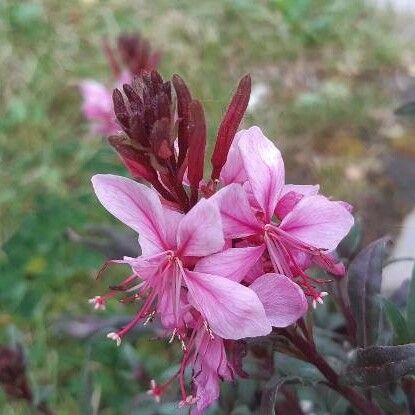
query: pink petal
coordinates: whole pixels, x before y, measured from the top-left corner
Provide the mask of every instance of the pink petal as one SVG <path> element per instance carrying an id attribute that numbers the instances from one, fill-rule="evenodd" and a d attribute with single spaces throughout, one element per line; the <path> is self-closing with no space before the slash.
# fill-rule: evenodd
<path id="1" fill-rule="evenodd" d="M 205 199 L 201 199 L 183 218 L 180 223 L 178 228 L 177 239 L 178 250 L 182 256 L 204 256 L 212 254 L 222 250 L 225 242 L 224 240 L 221 219 L 219 211 L 215 203 L 210 200 Z"/>
<path id="2" fill-rule="evenodd" d="M 86 118 L 93 123 L 95 130 L 99 133 L 108 135 L 116 133 L 120 129 L 116 123 L 113 108 L 111 91 L 101 84 L 92 80 L 86 80 L 81 82 L 80 87 L 81 93 L 83 97 L 83 101 L 82 110 L 85 117 Z"/>
<path id="3" fill-rule="evenodd" d="M 162 205 L 156 192 L 145 186 L 134 181 L 120 176 L 112 175 L 103 175 L 99 174 L 92 177 L 92 183 L 96 194 L 100 202 L 111 214 L 131 228 L 139 233 L 139 240 L 144 255 L 151 255 L 168 249 L 165 243 L 165 225 Z"/>
<path id="4" fill-rule="evenodd" d="M 196 396 L 197 400 L 196 405 L 191 410 L 190 415 L 203 415 L 208 407 L 219 398 L 220 390 L 220 379 L 217 373 L 209 369 L 205 369 L 202 365 L 194 378 L 194 382 L 196 386 Z"/>
<path id="5" fill-rule="evenodd" d="M 247 179 L 239 149 L 238 144 L 240 139 L 244 134 L 244 130 L 237 132 L 234 138 L 229 151 L 226 162 L 221 171 L 221 176 L 220 176 L 222 183 L 226 185 L 233 183 L 244 183 Z"/>
<path id="6" fill-rule="evenodd" d="M 264 263 L 261 257 L 255 264 L 254 264 L 245 276 L 243 281 L 249 284 L 256 280 L 256 279 L 264 274 Z"/>
<path id="7" fill-rule="evenodd" d="M 164 217 L 165 221 L 165 225 L 166 241 L 168 246 L 172 249 L 176 247 L 176 242 L 178 227 L 180 223 L 184 216 L 182 213 L 178 212 L 167 207 L 163 206 Z"/>
<path id="8" fill-rule="evenodd" d="M 199 260 L 195 267 L 195 271 L 224 277 L 236 282 L 240 282 L 259 259 L 265 250 L 265 245 L 260 245 L 260 246 L 240 248 L 231 248 L 219 253 L 214 254 L 203 258 Z"/>
<path id="9" fill-rule="evenodd" d="M 254 196 L 264 212 L 266 221 L 269 221 L 273 215 L 284 184 L 284 164 L 280 152 L 271 141 L 266 138 L 258 127 L 253 127 L 245 131 L 245 135 L 239 140 L 239 147 L 245 170 L 252 188 Z"/>
<path id="10" fill-rule="evenodd" d="M 268 273 L 258 278 L 250 286 L 257 294 L 264 306 L 266 314 L 272 326 L 277 327 L 286 327 L 294 323 L 306 313 L 308 306 L 307 301 L 303 292 L 299 286 L 286 276 L 280 274 Z"/>
<path id="11" fill-rule="evenodd" d="M 281 197 L 277 204 L 275 211 L 276 216 L 281 219 L 285 217 L 304 196 L 309 196 L 318 194 L 319 190 L 319 185 L 293 185 L 289 184 L 284 186 L 281 193 Z"/>
<path id="12" fill-rule="evenodd" d="M 201 338 L 201 343 L 198 347 L 199 351 L 192 372 L 196 374 L 193 380 L 196 388 L 197 407 L 192 410 L 191 415 L 203 414 L 205 409 L 218 399 L 220 390 L 220 379 L 231 380 L 232 375 L 229 369 L 224 345 L 222 339 L 217 337 L 212 339 L 206 334 Z"/>
<path id="13" fill-rule="evenodd" d="M 242 285 L 222 277 L 191 271 L 186 271 L 184 275 L 185 280 L 189 293 L 189 298 L 196 309 L 201 313 L 208 323 L 214 334 L 226 339 L 239 339 L 249 337 L 263 336 L 267 334 L 271 331 L 271 327 L 265 314 L 264 308 L 255 293 L 250 289 Z"/>
<path id="14" fill-rule="evenodd" d="M 347 202 L 343 201 L 338 201 L 338 203 L 342 205 L 345 209 L 351 213 L 353 213 L 353 206 Z"/>
<path id="15" fill-rule="evenodd" d="M 224 234 L 226 238 L 238 238 L 256 234 L 256 233 L 261 232 L 262 228 L 255 216 L 250 206 L 245 193 L 240 184 L 232 184 L 227 186 L 226 186 L 209 199 L 212 200 L 217 204 L 221 215 Z"/>
<path id="16" fill-rule="evenodd" d="M 173 276 L 172 274 L 168 275 L 167 273 L 162 277 L 166 278 L 166 283 L 160 293 L 157 306 L 157 310 L 160 315 L 160 319 L 164 329 L 166 330 L 183 329 L 185 330 L 185 317 L 191 306 L 184 300 L 188 299 L 185 295 L 181 294 L 177 301 L 177 311 L 176 308 L 176 296 L 174 282 L 168 279 Z M 176 311 L 178 315 L 178 319 L 176 321 Z M 172 269 L 167 271 L 171 273 Z"/>
<path id="17" fill-rule="evenodd" d="M 333 251 L 341 240 L 347 235 L 354 222 L 353 216 L 339 203 L 331 201 L 319 194 L 314 196 L 304 197 L 286 217 L 281 221 L 280 228 L 307 244 L 322 249 Z"/>
<path id="18" fill-rule="evenodd" d="M 317 183 L 317 185 L 301 185 L 287 184 L 285 185 L 284 185 L 281 193 L 281 197 L 287 194 L 288 193 L 293 192 L 301 194 L 303 196 L 312 196 L 318 194 L 320 187 Z"/>

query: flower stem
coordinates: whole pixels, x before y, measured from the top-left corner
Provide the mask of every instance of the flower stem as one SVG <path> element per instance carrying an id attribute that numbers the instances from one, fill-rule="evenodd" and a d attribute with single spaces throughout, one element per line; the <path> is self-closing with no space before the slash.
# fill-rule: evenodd
<path id="1" fill-rule="evenodd" d="M 339 376 L 321 355 L 319 354 L 314 345 L 293 331 L 283 330 L 283 333 L 298 350 L 304 355 L 308 362 L 317 367 L 321 373 L 325 376 L 328 381 L 327 385 L 332 389 L 336 391 L 346 399 L 357 409 L 364 415 L 384 415 L 383 411 L 374 403 L 369 400 L 359 392 L 348 386 L 340 383 Z"/>

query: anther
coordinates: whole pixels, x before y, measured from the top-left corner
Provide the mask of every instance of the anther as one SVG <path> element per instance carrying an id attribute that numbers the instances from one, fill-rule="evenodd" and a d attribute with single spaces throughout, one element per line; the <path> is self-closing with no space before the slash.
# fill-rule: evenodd
<path id="1" fill-rule="evenodd" d="M 107 338 L 108 338 L 115 341 L 117 346 L 119 347 L 121 344 L 121 338 L 118 334 L 114 332 L 111 332 L 107 334 Z"/>

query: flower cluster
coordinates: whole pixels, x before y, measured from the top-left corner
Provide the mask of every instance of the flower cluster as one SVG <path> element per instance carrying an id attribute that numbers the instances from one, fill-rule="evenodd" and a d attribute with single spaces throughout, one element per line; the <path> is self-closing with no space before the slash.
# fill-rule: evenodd
<path id="1" fill-rule="evenodd" d="M 160 52 L 151 50 L 149 41 L 138 34 L 122 34 L 118 37 L 116 48 L 114 48 L 105 40 L 103 47 L 106 56 L 114 78 L 116 86 L 131 82 L 134 76 L 140 74 L 144 71 L 150 71 L 157 68 L 160 60 Z M 80 83 L 80 88 L 83 100 L 82 111 L 85 117 L 91 124 L 92 129 L 96 134 L 109 135 L 114 134 L 120 129 L 115 119 L 112 101 L 112 88 L 108 88 L 104 85 L 94 80 L 85 80 Z"/>
<path id="2" fill-rule="evenodd" d="M 319 186 L 286 184 L 283 160 L 279 151 L 257 126 L 237 132 L 249 100 L 251 83 L 249 75 L 242 78 L 220 125 L 212 158 L 212 173 L 209 180 L 203 180 L 207 132 L 203 108 L 192 96 L 184 81 L 176 75 L 166 83 L 156 71 L 143 73 L 113 93 L 114 109 L 121 131 L 108 139 L 135 180 L 113 175 L 97 175 L 91 180 L 98 199 L 109 212 L 138 233 L 143 255 L 135 258 L 128 257 L 110 262 L 128 264 L 132 269 L 131 275 L 103 296 L 95 297 L 89 301 L 98 309 L 104 308 L 107 300 L 125 291 L 125 300 L 138 303 L 138 311 L 130 323 L 107 336 L 120 344 L 124 336 L 135 326 L 159 318 L 171 343 L 176 338 L 183 349 L 183 358 L 177 374 L 167 384 L 157 385 L 154 381 L 149 392 L 157 401 L 174 379 L 178 380 L 181 393 L 180 406 L 191 405 L 193 414 L 200 414 L 219 397 L 220 380 L 229 381 L 242 374 L 239 340 L 250 337 L 265 336 L 275 327 L 288 327 L 306 314 L 309 302 L 315 306 L 327 293 L 319 291 L 320 281 L 313 279 L 306 271 L 313 265 L 341 276 L 344 272 L 343 264 L 336 262 L 333 252 L 353 224 L 350 206 L 342 202 L 330 200 L 319 193 Z M 190 367 L 192 375 L 190 389 L 185 379 L 185 372 Z"/>

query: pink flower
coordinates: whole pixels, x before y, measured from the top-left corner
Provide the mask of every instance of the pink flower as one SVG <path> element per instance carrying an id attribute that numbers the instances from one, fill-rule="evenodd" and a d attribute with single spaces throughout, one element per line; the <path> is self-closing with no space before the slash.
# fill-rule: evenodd
<path id="1" fill-rule="evenodd" d="M 80 88 L 83 99 L 82 111 L 86 119 L 91 122 L 91 127 L 95 133 L 105 135 L 111 135 L 120 130 L 115 118 L 112 100 L 112 92 L 103 85 L 93 80 L 86 80 L 81 82 Z"/>
<path id="2" fill-rule="evenodd" d="M 103 41 L 103 48 L 111 70 L 115 87 L 121 87 L 125 84 L 131 83 L 134 75 L 139 75 L 146 71 L 151 71 L 157 68 L 160 60 L 160 53 L 151 49 L 149 41 L 141 36 L 137 33 L 128 34 L 124 33 L 118 37 L 116 47 L 112 47 L 107 41 Z M 94 80 L 83 80 L 80 85 L 81 94 L 83 99 L 82 110 L 85 117 L 91 124 L 92 129 L 95 133 L 107 136 L 115 134 L 121 130 L 116 120 L 112 99 L 112 87 L 111 89 Z"/>
<path id="3" fill-rule="evenodd" d="M 278 305 L 273 305 L 266 310 L 255 291 L 239 283 L 245 272 L 256 263 L 263 252 L 255 247 L 223 249 L 225 245 L 219 211 L 214 201 L 202 199 L 185 215 L 163 207 L 157 194 L 154 190 L 128 179 L 111 175 L 95 175 L 92 180 L 94 188 L 99 200 L 108 211 L 138 233 L 143 255 L 137 258 L 126 258 L 118 262 L 130 264 L 134 273 L 104 297 L 96 297 L 91 301 L 97 309 L 105 305 L 105 300 L 121 289 L 133 294 L 133 300 L 142 300 L 142 306 L 131 322 L 117 332 L 107 334 L 119 345 L 124 335 L 140 321 L 148 321 L 158 315 L 166 329 L 172 332 L 171 341 L 177 336 L 181 343 L 184 354 L 180 368 L 176 376 L 179 380 L 182 399 L 180 406 L 198 404 L 193 413 L 199 413 L 219 396 L 219 379 L 233 379 L 228 367 L 222 339 L 235 339 L 267 335 L 271 330 L 271 321 L 275 313 L 288 314 Z M 186 393 L 184 378 L 185 368 L 193 365 L 194 383 L 197 391 L 196 395 Z M 170 381 L 163 385 L 153 386 L 149 393 L 159 400 Z M 254 287 L 262 297 L 265 305 L 270 302 L 268 297 L 262 293 L 260 283 Z M 294 317 L 291 310 L 290 323 L 304 313 L 304 307 Z M 283 326 L 290 324 L 282 317 Z"/>
<path id="4" fill-rule="evenodd" d="M 315 301 L 321 301 L 320 293 L 310 284 L 310 279 L 304 272 L 305 264 L 315 263 L 332 271 L 340 271 L 330 254 L 347 234 L 353 224 L 353 217 L 342 203 L 329 200 L 323 196 L 314 193 L 318 191 L 317 187 L 296 188 L 284 186 L 284 165 L 280 152 L 262 133 L 258 127 L 254 127 L 239 133 L 237 144 L 236 170 L 243 170 L 246 180 L 243 184 L 235 183 L 224 187 L 213 198 L 217 203 L 222 216 L 225 238 L 247 238 L 252 243 L 267 252 L 275 272 L 296 280 Z M 272 219 L 277 211 L 277 220 Z M 240 172 L 237 177 L 244 177 Z"/>
<path id="5" fill-rule="evenodd" d="M 203 414 L 206 408 L 219 398 L 220 388 L 220 380 L 232 381 L 234 378 L 233 370 L 227 358 L 224 342 L 222 339 L 218 338 L 211 339 L 209 336 L 203 333 L 198 340 L 198 351 L 193 365 L 194 381 L 196 389 L 196 395 L 195 397 L 196 405 L 191 412 L 192 415 L 196 415 Z"/>
<path id="6" fill-rule="evenodd" d="M 271 328 L 266 317 L 264 309 L 256 294 L 250 289 L 226 277 L 229 267 L 235 273 L 242 273 L 246 263 L 239 260 L 249 248 L 236 249 L 240 254 L 234 255 L 235 248 L 221 252 L 222 261 L 205 268 L 197 266 L 198 258 L 214 254 L 222 250 L 224 241 L 219 212 L 214 203 L 208 200 L 201 200 L 185 215 L 164 208 L 155 192 L 147 187 L 125 178 L 111 175 L 95 175 L 92 180 L 98 199 L 110 213 L 139 233 L 139 239 L 144 255 L 138 258 L 126 258 L 125 262 L 130 264 L 135 274 L 122 285 L 128 287 L 137 284 L 137 294 L 146 298 L 144 305 L 131 323 L 117 333 L 121 339 L 131 327 L 157 310 L 163 312 L 165 319 L 170 311 L 174 318 L 174 328 L 180 332 L 185 324 L 187 309 L 181 305 L 187 302 L 202 315 L 199 325 L 206 321 L 213 333 L 223 338 L 234 339 L 264 335 L 270 332 Z M 248 267 L 254 264 L 248 263 Z"/>

